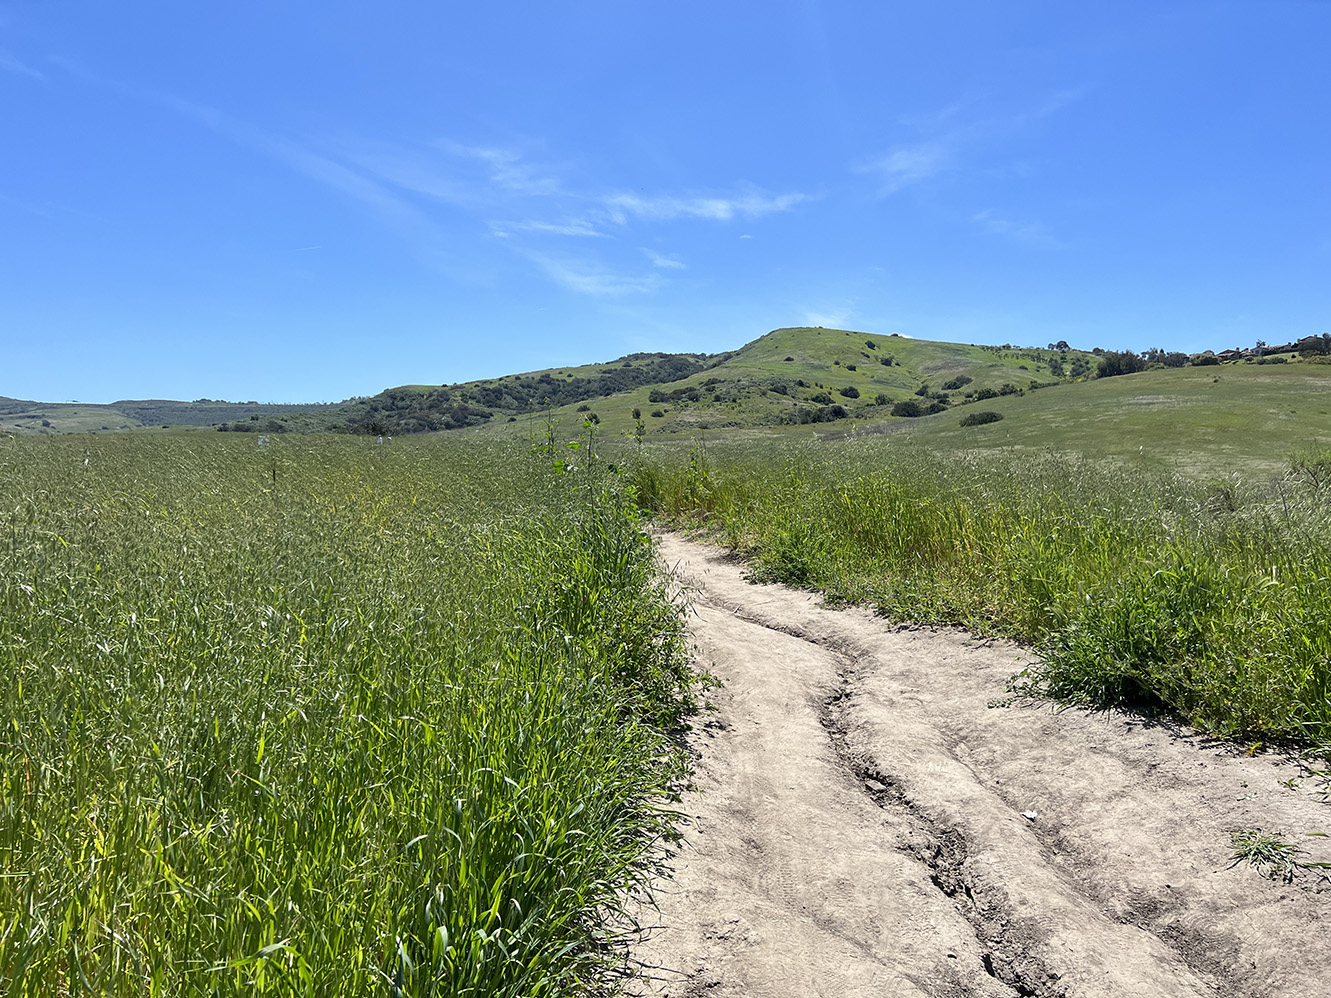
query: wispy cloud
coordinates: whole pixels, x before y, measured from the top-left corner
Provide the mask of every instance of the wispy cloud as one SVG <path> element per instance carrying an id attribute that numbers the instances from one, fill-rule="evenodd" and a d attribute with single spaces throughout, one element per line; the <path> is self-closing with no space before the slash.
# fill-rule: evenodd
<path id="1" fill-rule="evenodd" d="M 437 226 L 424 212 L 376 180 L 353 168 L 288 139 L 272 135 L 212 108 L 173 97 L 161 97 L 161 101 L 235 142 L 276 160 L 356 202 L 382 221 L 430 246 L 438 242 L 440 234 Z"/>
<path id="2" fill-rule="evenodd" d="M 547 170 L 529 162 L 521 153 L 516 150 L 482 146 L 471 146 L 442 140 L 435 145 L 457 157 L 474 160 L 485 167 L 491 184 L 512 194 L 531 197 L 548 197 L 562 194 L 561 182 Z"/>
<path id="3" fill-rule="evenodd" d="M 626 237 L 656 223 L 679 221 L 714 223 L 756 220 L 792 209 L 807 198 L 801 192 L 774 192 L 743 182 L 718 190 L 628 192 L 614 186 L 597 187 L 571 180 L 579 174 L 573 168 L 533 157 L 520 148 L 439 138 L 416 143 L 386 142 L 352 136 L 292 137 L 274 133 L 214 108 L 172 95 L 107 79 L 72 61 L 52 60 L 62 70 L 127 97 L 162 105 L 346 198 L 401 235 L 437 263 L 447 243 L 456 241 L 460 224 L 472 223 L 561 287 L 583 294 L 609 298 L 653 293 L 664 284 L 669 273 L 687 268 L 680 258 L 644 249 L 650 269 L 632 251 Z M 559 252 L 559 240 L 580 240 L 577 252 Z M 0 64 L 13 72 L 21 64 Z"/>
<path id="4" fill-rule="evenodd" d="M 971 220 L 989 233 L 1007 237 L 1023 244 L 1045 248 L 1059 248 L 1062 244 L 1043 223 L 1014 219 L 992 209 L 987 209 L 973 215 Z"/>
<path id="5" fill-rule="evenodd" d="M 913 184 L 934 176 L 949 168 L 953 160 L 953 152 L 948 143 L 935 141 L 896 147 L 880 158 L 860 165 L 857 172 L 875 173 L 881 176 L 880 196 L 886 196 Z"/>
<path id="6" fill-rule="evenodd" d="M 658 274 L 630 274 L 610 268 L 598 259 L 587 257 L 573 257 L 554 255 L 526 250 L 523 254 L 553 281 L 571 291 L 595 297 L 615 298 L 652 293 L 659 288 L 661 280 Z"/>
<path id="7" fill-rule="evenodd" d="M 852 303 L 844 303 L 838 306 L 810 309 L 803 310 L 803 321 L 806 326 L 819 326 L 829 328 L 846 328 L 856 312 Z"/>
<path id="8" fill-rule="evenodd" d="M 966 117 L 964 104 L 957 103 L 933 113 L 911 117 L 902 122 L 912 129 L 924 133 L 919 140 L 894 146 L 882 155 L 859 162 L 853 167 L 857 172 L 881 176 L 879 196 L 886 197 L 912 185 L 961 170 L 966 152 L 988 140 L 1020 132 L 1055 114 L 1081 97 L 1083 89 L 1075 88 L 1057 91 L 1030 107 L 1013 112 Z"/>
<path id="9" fill-rule="evenodd" d="M 648 196 L 626 193 L 615 193 L 604 196 L 599 200 L 618 224 L 625 224 L 631 217 L 654 221 L 665 221 L 686 218 L 725 222 L 740 218 L 749 220 L 789 210 L 805 199 L 804 195 L 796 193 L 773 195 L 755 188 L 729 196 L 683 195 L 664 194 Z"/>
<path id="10" fill-rule="evenodd" d="M 653 265 L 658 268 L 682 270 L 687 269 L 687 265 L 676 257 L 661 254 L 649 248 L 642 248 L 642 251 Z"/>
<path id="11" fill-rule="evenodd" d="M 526 233 L 574 237 L 597 237 L 604 238 L 607 234 L 598 229 L 588 221 L 578 220 L 566 222 L 550 222 L 529 220 L 514 222 L 492 222 L 490 227 L 493 234 L 502 237 L 507 237 L 516 233 Z"/>
<path id="12" fill-rule="evenodd" d="M 16 75 L 28 77 L 43 83 L 48 82 L 45 74 L 21 61 L 10 53 L 4 50 L 0 50 L 0 70 Z"/>

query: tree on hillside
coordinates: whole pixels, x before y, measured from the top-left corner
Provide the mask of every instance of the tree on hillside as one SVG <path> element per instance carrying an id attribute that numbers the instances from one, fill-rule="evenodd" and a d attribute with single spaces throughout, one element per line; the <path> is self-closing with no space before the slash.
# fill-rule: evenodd
<path id="1" fill-rule="evenodd" d="M 1148 366 L 1147 360 L 1131 351 L 1105 351 L 1102 356 L 1097 367 L 1096 376 L 1102 378 L 1135 373 L 1146 370 Z"/>

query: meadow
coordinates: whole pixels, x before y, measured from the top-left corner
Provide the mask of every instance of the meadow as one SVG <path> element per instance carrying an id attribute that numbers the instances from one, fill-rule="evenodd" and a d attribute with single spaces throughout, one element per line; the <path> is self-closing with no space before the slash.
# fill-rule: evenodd
<path id="1" fill-rule="evenodd" d="M 522 445 L 434 439 L 296 438 L 182 435 L 0 439 L 0 689 L 0 990 L 9 995 L 551 995 L 598 993 L 622 971 L 623 904 L 645 885 L 651 846 L 668 833 L 683 762 L 671 736 L 693 703 L 681 614 L 658 578 L 636 508 L 617 475 Z"/>
<path id="2" fill-rule="evenodd" d="M 900 437 L 869 437 L 835 442 L 710 441 L 690 448 L 646 447 L 632 477 L 643 509 L 677 526 L 698 530 L 749 558 L 754 578 L 821 590 L 829 601 L 864 604 L 894 620 L 965 627 L 982 634 L 1004 635 L 1032 645 L 1039 663 L 1014 680 L 1010 693 L 1098 707 L 1125 705 L 1157 709 L 1221 737 L 1318 745 L 1331 744 L 1331 451 L 1310 451 L 1290 461 L 1281 476 L 1217 481 L 1179 475 L 1141 462 L 1097 460 L 1057 451 L 945 451 Z"/>

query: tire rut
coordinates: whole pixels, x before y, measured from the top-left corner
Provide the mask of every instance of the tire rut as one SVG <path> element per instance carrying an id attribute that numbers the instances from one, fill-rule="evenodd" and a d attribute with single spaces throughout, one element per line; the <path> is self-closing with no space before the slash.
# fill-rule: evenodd
<path id="1" fill-rule="evenodd" d="M 1322 813 L 1285 793 L 1232 795 L 1258 777 L 1274 784 L 1269 760 L 1233 759 L 1185 734 L 1147 727 L 1138 719 L 988 707 L 1020 664 L 1021 649 L 952 632 L 900 629 L 861 611 L 833 611 L 815 605 L 808 593 L 746 583 L 739 567 L 713 551 L 667 536 L 657 542 L 693 588 L 696 642 L 703 660 L 723 682 L 716 719 L 694 733 L 698 789 L 685 798 L 694 822 L 671 861 L 675 876 L 664 887 L 660 921 L 666 928 L 639 947 L 638 958 L 677 969 L 671 979 L 646 986 L 654 995 L 879 994 L 946 996 L 1198 996 L 1240 998 L 1331 995 L 1316 968 L 1319 955 L 1330 959 L 1323 898 L 1228 870 L 1226 826 L 1256 818 L 1245 797 L 1276 806 L 1284 822 L 1307 821 Z"/>

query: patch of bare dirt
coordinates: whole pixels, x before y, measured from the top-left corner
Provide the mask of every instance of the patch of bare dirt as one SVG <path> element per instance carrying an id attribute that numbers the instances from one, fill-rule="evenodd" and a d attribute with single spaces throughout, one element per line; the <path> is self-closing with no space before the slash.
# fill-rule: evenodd
<path id="1" fill-rule="evenodd" d="M 698 660 L 725 684 L 691 738 L 698 759 L 683 838 L 666 857 L 672 872 L 642 923 L 657 925 L 632 953 L 645 978 L 640 993 L 667 996 L 1195 996 L 1267 998 L 1331 996 L 1331 895 L 1324 880 L 1308 873 L 1287 885 L 1231 863 L 1233 830 L 1259 827 L 1304 845 L 1309 831 L 1331 831 L 1331 808 L 1317 801 L 1287 760 L 1245 756 L 1189 732 L 1134 716 L 991 703 L 1004 700 L 1008 678 L 1026 663 L 1022 648 L 957 632 L 899 628 L 864 611 L 823 609 L 811 593 L 747 583 L 742 566 L 709 549 L 668 534 L 658 539 L 661 556 L 692 591 Z"/>

